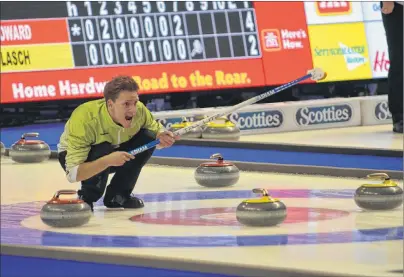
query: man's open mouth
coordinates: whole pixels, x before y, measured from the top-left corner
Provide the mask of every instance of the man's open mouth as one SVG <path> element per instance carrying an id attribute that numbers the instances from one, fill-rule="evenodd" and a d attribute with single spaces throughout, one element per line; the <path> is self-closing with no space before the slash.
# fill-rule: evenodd
<path id="1" fill-rule="evenodd" d="M 132 121 L 133 116 L 125 116 L 125 119 L 130 122 Z"/>

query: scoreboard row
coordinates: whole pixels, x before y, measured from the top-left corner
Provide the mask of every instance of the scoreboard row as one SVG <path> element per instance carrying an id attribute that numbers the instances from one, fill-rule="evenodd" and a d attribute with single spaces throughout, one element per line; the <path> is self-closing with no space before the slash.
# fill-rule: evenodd
<path id="1" fill-rule="evenodd" d="M 302 75 L 315 66 L 321 66 L 330 73 L 327 67 L 332 60 L 334 71 L 329 80 L 372 79 L 366 35 L 366 22 L 357 15 L 365 10 L 361 3 L 344 1 L 295 2 L 208 1 L 89 1 L 21 2 L 1 2 L 1 103 L 39 101 L 85 97 L 98 97 L 102 92 L 103 85 L 115 75 L 122 74 L 133 76 L 140 83 L 141 93 L 159 93 L 273 85 L 283 83 Z M 345 34 L 337 35 L 338 31 L 343 29 Z M 316 15 L 320 21 L 312 22 Z M 358 53 L 354 50 L 367 48 Z M 329 31 L 336 27 L 337 33 Z M 342 53 L 327 55 L 323 53 Z"/>

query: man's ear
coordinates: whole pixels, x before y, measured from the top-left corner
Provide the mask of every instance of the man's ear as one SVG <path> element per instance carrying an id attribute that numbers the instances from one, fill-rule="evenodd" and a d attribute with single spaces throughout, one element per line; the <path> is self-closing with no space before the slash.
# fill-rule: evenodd
<path id="1" fill-rule="evenodd" d="M 113 102 L 111 99 L 108 99 L 107 102 L 107 107 L 112 108 Z"/>

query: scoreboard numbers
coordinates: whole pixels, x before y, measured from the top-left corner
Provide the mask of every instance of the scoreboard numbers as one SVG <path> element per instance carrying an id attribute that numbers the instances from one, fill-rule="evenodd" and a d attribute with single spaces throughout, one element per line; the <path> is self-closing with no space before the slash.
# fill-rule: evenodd
<path id="1" fill-rule="evenodd" d="M 261 58 L 259 37 L 257 29 L 255 12 L 251 1 L 173 1 L 169 2 L 161 1 L 131 1 L 127 2 L 91 1 L 65 3 L 68 16 L 69 34 L 72 45 L 75 67 L 88 67 L 163 63 L 184 62 L 199 60 L 216 60 L 254 58 Z"/>

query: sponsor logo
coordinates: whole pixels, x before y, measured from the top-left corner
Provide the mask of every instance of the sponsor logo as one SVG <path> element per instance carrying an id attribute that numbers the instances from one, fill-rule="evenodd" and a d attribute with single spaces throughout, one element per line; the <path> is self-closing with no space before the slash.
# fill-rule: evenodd
<path id="1" fill-rule="evenodd" d="M 381 7 L 379 2 L 375 3 L 373 3 L 372 6 L 373 11 L 380 13 L 379 12 L 381 11 Z"/>
<path id="2" fill-rule="evenodd" d="M 277 128 L 281 126 L 284 122 L 284 118 L 283 113 L 279 110 L 268 110 L 270 111 L 249 112 L 237 113 L 233 113 L 229 115 L 229 119 L 234 123 L 242 130 L 262 129 L 267 128 Z"/>
<path id="3" fill-rule="evenodd" d="M 390 65 L 390 61 L 389 58 L 387 51 L 376 51 L 375 58 L 373 64 L 373 71 L 376 72 L 380 72 L 387 73 L 389 69 Z"/>
<path id="4" fill-rule="evenodd" d="M 287 50 L 294 49 L 303 49 L 304 47 L 303 40 L 307 39 L 308 36 L 305 30 L 301 29 L 297 30 L 281 29 L 280 30 L 276 29 L 267 29 L 262 31 L 262 35 L 264 50 L 268 52 L 275 51 L 279 51 L 283 49 Z"/>
<path id="5" fill-rule="evenodd" d="M 366 48 L 364 45 L 357 45 L 350 47 L 339 41 L 339 48 L 315 48 L 314 51 L 315 56 L 343 56 L 345 63 L 346 68 L 351 71 L 364 64 L 368 62 L 368 59 L 364 56 Z"/>
<path id="6" fill-rule="evenodd" d="M 321 124 L 325 124 L 347 122 L 352 118 L 353 112 L 352 107 L 346 103 L 341 105 L 335 105 L 312 107 L 306 107 L 298 109 L 296 113 L 295 117 L 297 124 L 301 126 L 305 126 Z"/>
<path id="7" fill-rule="evenodd" d="M 330 16 L 343 15 L 347 15 L 352 13 L 352 7 L 350 2 L 346 1 L 317 1 L 319 2 L 315 2 L 316 8 L 316 13 L 320 16 Z"/>
<path id="8" fill-rule="evenodd" d="M 383 23 L 380 19 L 380 21 L 373 21 L 365 23 L 365 27 L 366 31 L 368 44 L 371 63 L 370 66 L 372 70 L 373 77 L 386 77 L 389 70 L 390 64 L 386 35 L 383 25 Z"/>
<path id="9" fill-rule="evenodd" d="M 392 118 L 392 116 L 389 110 L 387 101 L 383 101 L 378 103 L 377 104 L 375 107 L 374 114 L 377 120 L 387 120 Z"/>
<path id="10" fill-rule="evenodd" d="M 365 30 L 363 24 L 324 24 L 320 25 L 309 25 L 310 43 L 312 50 L 313 63 L 314 67 L 320 67 L 328 73 L 327 81 L 351 80 L 372 78 L 372 68 L 369 61 L 368 47 Z"/>
<path id="11" fill-rule="evenodd" d="M 182 118 L 180 117 L 175 117 L 177 118 L 172 118 L 158 119 L 156 120 L 160 123 L 167 129 L 170 129 L 173 124 L 182 122 Z M 187 120 L 190 121 L 194 121 L 194 118 L 192 117 L 187 117 Z"/>
<path id="12" fill-rule="evenodd" d="M 358 67 L 368 62 L 368 59 L 363 55 L 365 51 L 365 46 L 354 47 L 359 49 L 357 51 L 353 48 L 349 47 L 344 44 L 340 42 L 339 43 L 340 48 L 344 54 L 343 55 L 345 62 L 346 68 L 350 71 L 354 70 Z"/>
<path id="13" fill-rule="evenodd" d="M 275 29 L 266 29 L 261 32 L 263 40 L 264 50 L 269 52 L 272 51 L 280 51 L 281 49 L 281 39 L 280 35 L 279 30 Z"/>

